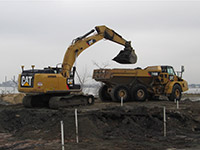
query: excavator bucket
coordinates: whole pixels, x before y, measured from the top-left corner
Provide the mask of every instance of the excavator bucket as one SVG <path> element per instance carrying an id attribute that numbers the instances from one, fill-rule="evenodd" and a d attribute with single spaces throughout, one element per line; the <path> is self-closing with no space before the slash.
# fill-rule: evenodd
<path id="1" fill-rule="evenodd" d="M 120 52 L 116 57 L 111 60 L 113 60 L 121 64 L 135 64 L 137 61 L 137 55 L 135 54 L 135 50 L 133 49 L 129 50 L 131 49 L 126 49 L 125 47 L 125 49 L 120 51 Z"/>

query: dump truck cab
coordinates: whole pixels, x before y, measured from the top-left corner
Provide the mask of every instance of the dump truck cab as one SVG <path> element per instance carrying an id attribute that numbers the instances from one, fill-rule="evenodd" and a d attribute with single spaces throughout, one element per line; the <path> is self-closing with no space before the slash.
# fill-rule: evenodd
<path id="1" fill-rule="evenodd" d="M 182 74 L 184 70 L 181 71 L 181 75 L 179 76 L 177 76 L 175 72 L 173 67 L 171 66 L 150 66 L 146 68 L 143 70 L 147 70 L 150 76 L 153 76 L 158 77 L 160 83 L 162 84 L 166 84 L 171 81 L 180 81 L 184 80 L 182 78 Z"/>
<path id="2" fill-rule="evenodd" d="M 164 88 L 162 92 L 163 93 L 169 97 L 169 99 L 173 100 L 174 98 L 172 97 L 170 98 L 171 93 L 173 93 L 173 90 L 176 90 L 176 93 L 174 94 L 178 94 L 176 98 L 177 99 L 179 100 L 181 97 L 181 93 L 179 92 L 183 92 L 188 90 L 188 86 L 187 82 L 183 79 L 182 80 L 182 75 L 184 71 L 184 67 L 182 65 L 180 73 L 179 71 L 179 76 L 177 75 L 172 66 L 151 66 L 144 69 L 147 70 L 148 70 L 150 75 L 151 76 L 155 76 L 156 78 L 155 82 L 155 86 L 158 85 L 162 85 Z M 155 95 L 159 95 L 160 92 L 156 92 L 156 91 L 153 93 L 159 93 Z M 155 89 L 158 90 L 159 88 Z M 176 87 L 175 88 L 175 89 L 172 88 Z M 178 91 L 177 89 L 178 87 Z"/>

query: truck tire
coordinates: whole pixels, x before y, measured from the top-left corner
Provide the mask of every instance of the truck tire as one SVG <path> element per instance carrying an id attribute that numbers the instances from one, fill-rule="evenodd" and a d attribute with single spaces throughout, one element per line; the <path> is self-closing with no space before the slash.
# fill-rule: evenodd
<path id="1" fill-rule="evenodd" d="M 99 96 L 100 100 L 104 102 L 109 101 L 111 101 L 112 100 L 110 95 L 107 91 L 108 87 L 107 85 L 103 85 L 99 90 Z"/>
<path id="2" fill-rule="evenodd" d="M 117 85 L 119 86 L 114 87 L 111 92 L 112 101 L 119 102 L 121 101 L 121 97 L 123 97 L 123 101 L 125 102 L 129 100 L 130 98 L 130 94 L 129 90 L 126 86 L 122 85 Z"/>
<path id="3" fill-rule="evenodd" d="M 170 101 L 174 101 L 176 98 L 176 100 L 180 100 L 182 95 L 182 91 L 180 86 L 177 84 L 176 83 L 173 87 L 172 92 L 168 98 Z"/>
<path id="4" fill-rule="evenodd" d="M 135 86 L 131 89 L 131 94 L 133 95 L 131 95 L 133 100 L 136 101 L 145 101 L 147 99 L 148 95 L 147 89 L 144 85 L 140 84 L 139 84 Z"/>

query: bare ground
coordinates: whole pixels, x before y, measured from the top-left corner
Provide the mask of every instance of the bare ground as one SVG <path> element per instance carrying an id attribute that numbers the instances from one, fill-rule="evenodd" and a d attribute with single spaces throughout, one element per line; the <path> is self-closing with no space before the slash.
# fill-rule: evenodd
<path id="1" fill-rule="evenodd" d="M 175 103 L 165 100 L 159 101 L 133 102 L 125 103 L 122 108 L 119 103 L 102 103 L 98 101 L 92 106 L 82 106 L 78 107 L 79 139 L 78 145 L 75 140 L 75 133 L 74 108 L 68 108 L 56 110 L 52 110 L 47 108 L 38 108 L 30 109 L 24 108 L 21 104 L 9 105 L 0 104 L 0 149 L 3 150 L 56 150 L 61 149 L 60 130 L 60 121 L 64 120 L 65 138 L 65 148 L 70 149 L 77 150 L 81 149 L 86 150 L 108 150 L 112 149 L 121 150 L 135 150 L 177 150 L 196 150 L 200 149 L 200 102 L 198 101 L 193 102 L 189 100 L 195 98 L 186 96 L 183 101 L 180 102 L 178 110 Z M 163 107 L 166 106 L 167 124 L 167 136 L 163 138 Z M 199 98 L 197 95 L 195 99 Z"/>

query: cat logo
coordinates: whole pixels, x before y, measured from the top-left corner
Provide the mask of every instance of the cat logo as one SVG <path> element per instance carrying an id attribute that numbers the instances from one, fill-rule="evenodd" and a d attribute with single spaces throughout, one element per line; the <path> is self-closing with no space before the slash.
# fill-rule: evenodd
<path id="1" fill-rule="evenodd" d="M 33 86 L 31 85 L 32 81 L 32 76 L 22 76 L 21 79 L 21 86 L 29 87 Z"/>
<path id="2" fill-rule="evenodd" d="M 89 40 L 87 42 L 88 46 L 90 46 L 96 42 L 96 40 L 94 39 Z"/>

